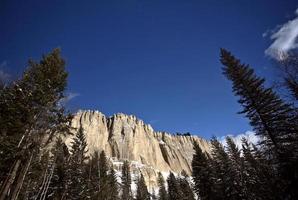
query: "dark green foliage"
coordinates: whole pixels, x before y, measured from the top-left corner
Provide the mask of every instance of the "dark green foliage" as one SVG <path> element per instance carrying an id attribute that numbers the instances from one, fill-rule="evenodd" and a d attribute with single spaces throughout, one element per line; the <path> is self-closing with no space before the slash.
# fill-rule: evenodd
<path id="1" fill-rule="evenodd" d="M 197 143 L 193 143 L 195 152 L 193 156 L 192 165 L 193 172 L 192 174 L 195 185 L 194 189 L 195 189 L 196 194 L 203 200 L 208 199 L 215 199 L 214 194 L 213 187 L 212 170 L 210 164 L 210 160 L 206 153 L 203 153 L 200 147 Z"/>
<path id="2" fill-rule="evenodd" d="M 263 142 L 273 155 L 277 157 L 281 162 L 285 159 L 295 159 L 297 155 L 293 155 L 291 152 L 297 152 L 297 141 L 293 140 L 293 139 L 297 138 L 298 131 L 297 122 L 297 116 L 295 116 L 294 109 L 289 105 L 283 102 L 275 92 L 270 88 L 264 88 L 264 79 L 259 78 L 254 74 L 254 70 L 247 65 L 242 64 L 229 52 L 225 50 L 221 50 L 221 61 L 225 67 L 223 69 L 227 78 L 233 82 L 233 90 L 236 95 L 240 97 L 239 102 L 244 108 L 241 113 L 245 114 L 250 120 L 250 122 L 257 134 L 263 138 Z"/>
<path id="3" fill-rule="evenodd" d="M 266 88 L 264 85 L 265 80 L 256 76 L 253 69 L 252 69 L 247 65 L 243 64 L 226 50 L 222 49 L 221 52 L 221 61 L 224 66 L 223 71 L 227 78 L 233 82 L 233 90 L 236 95 L 240 97 L 239 102 L 244 108 L 242 112 L 249 120 L 257 135 L 258 135 L 262 138 L 261 143 L 266 151 L 266 156 L 277 166 L 277 170 L 283 178 L 280 180 L 285 185 L 280 188 L 285 196 L 284 198 L 298 198 L 297 190 L 295 189 L 298 182 L 298 121 L 297 110 L 290 105 L 286 103 L 270 88 Z"/>
<path id="4" fill-rule="evenodd" d="M 168 199 L 168 195 L 166 190 L 165 183 L 163 176 L 159 171 L 158 177 L 158 181 L 159 193 L 159 198 L 157 199 L 162 200 L 166 200 Z"/>
<path id="5" fill-rule="evenodd" d="M 243 178 L 245 189 L 247 195 L 247 199 L 251 200 L 256 199 L 277 199 L 276 192 L 274 189 L 274 185 L 275 179 L 274 171 L 270 165 L 270 163 L 266 160 L 264 155 L 253 145 L 248 143 L 247 139 L 243 138 L 242 139 L 243 165 L 244 165 L 243 173 Z"/>
<path id="6" fill-rule="evenodd" d="M 137 187 L 136 200 L 150 200 L 150 195 L 149 193 L 146 185 L 145 182 L 143 175 L 141 173 L 141 175 L 138 180 L 137 185 Z"/>
<path id="7" fill-rule="evenodd" d="M 109 183 L 108 170 L 109 170 L 106 156 L 104 151 L 103 150 L 100 154 L 99 159 L 99 192 L 98 199 L 106 200 L 110 194 L 109 195 L 110 188 Z"/>
<path id="8" fill-rule="evenodd" d="M 179 200 L 183 199 L 183 195 L 180 186 L 179 188 L 179 183 L 175 176 L 171 171 L 170 174 L 167 180 L 168 186 L 168 200 Z"/>
<path id="9" fill-rule="evenodd" d="M 87 165 L 88 177 L 88 195 L 91 199 L 98 200 L 96 199 L 109 200 L 117 200 L 118 198 L 118 187 L 117 178 L 113 169 L 109 170 L 108 162 L 106 157 L 104 151 L 102 151 L 99 156 L 98 152 L 94 152 L 92 156 L 92 157 Z"/>
<path id="10" fill-rule="evenodd" d="M 99 181 L 99 164 L 99 154 L 96 150 L 92 155 L 87 165 L 88 177 L 88 196 L 90 196 L 90 199 L 98 199 L 99 191 L 99 186 L 100 188 Z"/>
<path id="11" fill-rule="evenodd" d="M 49 190 L 47 193 L 47 199 L 51 199 L 56 200 L 62 199 L 65 194 L 67 182 L 67 173 L 66 175 L 67 167 L 67 162 L 69 155 L 68 149 L 60 137 L 56 140 L 56 144 L 52 150 L 53 158 L 53 164 L 54 170 L 52 178 L 51 182 L 50 180 Z"/>
<path id="12" fill-rule="evenodd" d="M 278 61 L 278 65 L 282 73 L 282 79 L 283 77 L 282 86 L 285 86 L 297 102 L 298 100 L 298 56 L 297 52 L 291 52 L 283 59 Z"/>
<path id="13" fill-rule="evenodd" d="M 182 171 L 181 174 L 181 178 L 180 176 L 178 180 L 179 182 L 179 186 L 181 190 L 182 194 L 183 200 L 195 200 L 195 199 L 194 195 L 193 190 L 190 184 L 189 178 L 185 171 Z"/>
<path id="14" fill-rule="evenodd" d="M 242 157 L 240 156 L 241 154 L 240 150 L 238 148 L 230 136 L 226 137 L 227 148 L 227 152 L 229 156 L 229 163 L 230 173 L 233 177 L 232 182 L 234 190 L 231 199 L 247 199 L 249 194 L 246 193 L 244 182 L 243 175 L 244 177 L 244 161 Z"/>
<path id="15" fill-rule="evenodd" d="M 119 189 L 116 175 L 114 170 L 112 169 L 111 169 L 109 174 L 108 175 L 109 184 L 108 185 L 109 190 L 109 194 L 107 199 L 110 200 L 118 200 L 119 198 Z"/>
<path id="16" fill-rule="evenodd" d="M 130 169 L 130 165 L 128 161 L 124 161 L 122 168 L 122 175 L 121 179 L 122 187 L 122 194 L 121 199 L 124 200 L 130 200 L 132 199 L 131 186 L 131 178 Z"/>
<path id="17" fill-rule="evenodd" d="M 68 199 L 82 199 L 82 197 L 84 197 L 88 195 L 88 176 L 85 162 L 87 161 L 88 157 L 86 157 L 87 149 L 87 145 L 84 133 L 82 128 L 79 128 L 79 129 L 72 141 L 71 145 L 69 162 L 67 172 L 67 190 L 66 195 Z"/>
<path id="18" fill-rule="evenodd" d="M 239 199 L 241 194 L 241 190 L 240 192 L 237 183 L 237 175 L 235 171 L 231 165 L 231 161 L 229 157 L 222 144 L 214 137 L 213 137 L 211 141 L 212 149 L 212 168 L 213 172 L 214 188 L 215 190 L 217 195 L 223 199 Z"/>
<path id="19" fill-rule="evenodd" d="M 64 108 L 58 103 L 64 98 L 63 93 L 66 87 L 66 82 L 67 74 L 65 71 L 64 60 L 61 58 L 59 49 L 55 49 L 53 52 L 43 57 L 39 64 L 30 60 L 29 66 L 24 73 L 21 78 L 9 84 L 0 90 L 0 142 L 1 140 L 0 152 L 6 152 L 5 159 L 1 155 L 0 165 L 1 171 L 0 173 L 1 179 L 0 183 L 6 179 L 5 183 L 1 187 L 2 192 L 0 199 L 3 199 L 6 194 L 10 191 L 11 198 L 16 198 L 24 184 L 27 174 L 30 170 L 30 166 L 34 161 L 31 157 L 36 157 L 39 149 L 52 139 L 54 135 L 69 132 L 69 122 L 72 118 L 68 115 L 65 115 Z M 48 139 L 42 143 L 42 139 Z M 19 176 L 16 180 L 15 176 Z"/>

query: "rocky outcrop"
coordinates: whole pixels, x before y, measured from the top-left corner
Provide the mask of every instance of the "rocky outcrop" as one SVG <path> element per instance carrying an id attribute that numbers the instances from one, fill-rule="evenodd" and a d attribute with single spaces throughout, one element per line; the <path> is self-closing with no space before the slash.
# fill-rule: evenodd
<path id="1" fill-rule="evenodd" d="M 143 174 L 149 188 L 156 187 L 157 173 L 158 172 L 168 173 L 170 171 L 177 173 L 177 174 L 184 170 L 189 174 L 191 174 L 191 164 L 193 153 L 193 142 L 197 142 L 205 152 L 210 152 L 210 147 L 209 142 L 196 136 L 175 136 L 165 132 L 157 132 L 148 124 L 146 124 L 132 115 L 126 115 L 121 113 L 108 117 L 97 111 L 79 111 L 74 117 L 72 121 L 72 127 L 77 128 L 82 127 L 86 135 L 86 139 L 88 144 L 88 151 L 91 155 L 95 151 L 99 151 L 104 150 L 113 163 L 115 168 L 119 168 L 123 160 L 129 160 L 132 164 L 132 170 Z M 70 145 L 71 139 L 70 137 L 66 139 L 66 144 Z"/>

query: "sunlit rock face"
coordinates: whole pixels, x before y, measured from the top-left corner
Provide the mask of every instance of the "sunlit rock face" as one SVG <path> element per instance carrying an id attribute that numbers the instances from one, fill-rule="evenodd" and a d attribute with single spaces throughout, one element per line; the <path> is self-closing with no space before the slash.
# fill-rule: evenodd
<path id="1" fill-rule="evenodd" d="M 72 125 L 74 128 L 78 128 L 82 127 L 84 131 L 88 145 L 88 153 L 91 154 L 95 151 L 100 151 L 104 150 L 114 168 L 119 171 L 123 160 L 129 160 L 131 163 L 132 174 L 142 173 L 149 189 L 155 188 L 157 185 L 157 178 L 158 172 L 162 172 L 164 174 L 168 174 L 170 170 L 178 175 L 183 169 L 189 174 L 191 174 L 191 164 L 193 153 L 193 142 L 197 142 L 201 147 L 203 151 L 210 152 L 210 146 L 209 142 L 196 136 L 176 136 L 163 132 L 157 132 L 148 124 L 146 124 L 132 115 L 116 114 L 110 117 L 107 117 L 103 114 L 100 111 L 79 111 L 74 117 L 72 121 Z M 69 146 L 72 139 L 70 137 L 66 139 L 66 144 Z"/>

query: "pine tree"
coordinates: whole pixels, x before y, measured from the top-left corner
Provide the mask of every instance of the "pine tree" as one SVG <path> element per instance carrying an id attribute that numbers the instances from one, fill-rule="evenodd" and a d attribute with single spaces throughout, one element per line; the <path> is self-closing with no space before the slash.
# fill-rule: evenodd
<path id="1" fill-rule="evenodd" d="M 65 194 L 67 177 L 66 170 L 67 172 L 67 163 L 69 155 L 68 149 L 64 142 L 62 141 L 61 137 L 59 137 L 56 142 L 55 146 L 52 150 L 53 159 L 54 163 L 54 170 L 53 177 L 49 184 L 49 190 L 47 193 L 47 199 L 51 199 L 56 200 L 62 199 Z"/>
<path id="2" fill-rule="evenodd" d="M 109 185 L 108 183 L 109 187 L 109 193 L 108 200 L 118 200 L 119 198 L 119 194 L 118 196 L 119 191 L 117 179 L 114 169 L 111 169 L 109 174 L 108 175 Z"/>
<path id="3" fill-rule="evenodd" d="M 247 195 L 248 193 L 247 199 L 251 200 L 256 199 L 264 200 L 267 199 L 278 199 L 278 196 L 276 194 L 274 186 L 275 179 L 274 175 L 274 171 L 268 162 L 262 154 L 256 147 L 252 148 L 253 145 L 248 143 L 247 139 L 242 138 L 242 148 L 244 164 L 244 169 L 243 178 Z"/>
<path id="4" fill-rule="evenodd" d="M 145 182 L 143 175 L 141 173 L 141 175 L 138 180 L 137 185 L 137 187 L 136 200 L 150 200 L 150 195 L 149 193 L 146 185 Z"/>
<path id="5" fill-rule="evenodd" d="M 4 152 L 10 151 L 5 159 L 6 166 L 4 169 L 2 164 L 0 164 L 1 172 L 0 176 L 5 177 L 6 181 L 2 184 L 0 198 L 2 200 L 6 197 L 16 199 L 22 188 L 32 161 L 32 159 L 46 143 L 41 143 L 41 138 L 48 138 L 50 141 L 54 135 L 69 132 L 69 126 L 70 116 L 65 115 L 63 106 L 59 105 L 60 100 L 64 98 L 63 93 L 66 87 L 66 82 L 67 74 L 65 71 L 65 64 L 60 55 L 60 51 L 57 49 L 47 55 L 38 63 L 30 61 L 29 66 L 20 79 L 12 83 L 0 91 L 0 129 L 1 151 L 3 147 Z"/>
<path id="6" fill-rule="evenodd" d="M 290 52 L 284 59 L 278 61 L 278 65 L 282 73 L 282 75 L 281 73 L 283 79 L 282 84 L 290 93 L 295 100 L 298 101 L 298 54 L 294 52 Z"/>
<path id="7" fill-rule="evenodd" d="M 195 200 L 195 199 L 194 195 L 193 190 L 190 184 L 189 178 L 186 172 L 183 170 L 181 173 L 181 177 L 179 177 L 178 182 L 179 182 L 179 186 L 181 189 L 183 200 Z"/>
<path id="8" fill-rule="evenodd" d="M 99 193 L 100 183 L 99 185 L 100 180 L 99 169 L 99 154 L 96 150 L 92 155 L 88 163 L 87 164 L 88 178 L 88 195 L 90 198 L 91 199 L 98 199 Z"/>
<path id="9" fill-rule="evenodd" d="M 233 197 L 234 195 L 235 199 L 247 199 L 249 195 L 250 194 L 247 194 L 245 186 L 243 177 L 244 175 L 244 164 L 242 156 L 241 158 L 241 153 L 239 149 L 231 137 L 227 136 L 226 139 L 227 148 L 227 152 L 229 156 L 229 160 L 230 162 L 229 167 L 230 165 L 231 174 L 233 174 L 233 182 L 232 182 L 235 189 L 234 192 Z"/>
<path id="10" fill-rule="evenodd" d="M 237 185 L 235 183 L 235 174 L 231 165 L 230 164 L 230 159 L 223 146 L 214 136 L 211 140 L 212 150 L 212 166 L 213 176 L 215 193 L 217 194 L 219 198 L 224 199 L 237 199 L 239 196 L 237 189 L 238 189 Z"/>
<path id="11" fill-rule="evenodd" d="M 124 161 L 122 168 L 122 175 L 121 179 L 122 185 L 122 194 L 121 199 L 124 200 L 130 200 L 132 199 L 131 186 L 131 181 L 130 166 L 128 161 Z"/>
<path id="12" fill-rule="evenodd" d="M 211 177 L 213 173 L 212 173 L 210 165 L 210 161 L 206 154 L 207 153 L 203 153 L 201 148 L 200 147 L 197 143 L 194 143 L 193 145 L 195 152 L 193 156 L 192 165 L 192 170 L 193 170 L 192 174 L 194 182 L 194 189 L 196 193 L 202 200 L 215 199 L 214 193 L 213 190 L 213 181 Z"/>
<path id="13" fill-rule="evenodd" d="M 81 126 L 73 139 L 71 143 L 71 147 L 70 152 L 71 153 L 67 172 L 68 176 L 67 185 L 67 194 L 66 192 L 67 199 L 71 199 L 73 200 L 78 199 L 82 199 L 82 198 L 87 196 L 88 194 L 88 174 L 86 174 L 87 171 L 85 162 L 88 158 L 86 155 L 87 151 L 88 153 L 86 139 L 82 128 Z"/>
<path id="14" fill-rule="evenodd" d="M 170 174 L 167 180 L 168 186 L 168 200 L 181 200 L 183 199 L 183 195 L 180 186 L 179 188 L 179 184 L 175 176 L 171 171 Z"/>
<path id="15" fill-rule="evenodd" d="M 298 118 L 296 110 L 291 105 L 287 104 L 270 88 L 266 88 L 264 85 L 265 80 L 256 76 L 253 69 L 251 69 L 248 65 L 242 64 L 229 52 L 221 48 L 221 61 L 224 66 L 223 70 L 226 77 L 233 82 L 233 90 L 236 95 L 240 97 L 239 102 L 244 108 L 240 113 L 244 114 L 250 120 L 250 124 L 254 127 L 254 131 L 262 138 L 261 144 L 267 149 L 267 157 L 272 159 L 278 166 L 279 171 L 283 177 L 285 198 L 298 198 L 297 190 L 295 189 L 298 184 Z"/>
<path id="16" fill-rule="evenodd" d="M 99 159 L 99 194 L 98 198 L 104 200 L 108 199 L 110 187 L 109 185 L 108 174 L 108 169 L 109 171 L 107 159 L 104 151 L 103 150 L 100 154 Z"/>
<path id="17" fill-rule="evenodd" d="M 168 200 L 168 195 L 166 190 L 165 183 L 163 176 L 160 171 L 158 174 L 158 180 L 159 194 L 159 198 L 157 199 L 162 200 Z"/>

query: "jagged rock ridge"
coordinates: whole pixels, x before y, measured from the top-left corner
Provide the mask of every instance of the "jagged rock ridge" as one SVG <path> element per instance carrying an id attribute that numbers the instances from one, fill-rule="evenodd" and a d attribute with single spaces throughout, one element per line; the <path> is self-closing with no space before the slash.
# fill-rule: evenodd
<path id="1" fill-rule="evenodd" d="M 132 170 L 136 173 L 141 172 L 144 176 L 149 189 L 157 186 L 157 172 L 160 171 L 164 173 L 171 171 L 177 174 L 184 170 L 189 174 L 191 174 L 191 162 L 194 151 L 193 150 L 193 143 L 194 141 L 198 143 L 204 151 L 210 152 L 210 144 L 205 140 L 196 136 L 175 136 L 165 132 L 157 132 L 148 124 L 146 124 L 132 115 L 126 115 L 121 113 L 113 115 L 112 117 L 107 117 L 100 112 L 87 110 L 89 111 L 79 111 L 74 117 L 72 121 L 72 127 L 77 128 L 82 127 L 86 135 L 86 139 L 88 144 L 88 149 L 90 154 L 96 151 L 104 150 L 106 154 L 113 162 L 116 168 L 120 168 L 119 163 L 124 160 L 130 160 L 132 163 Z M 69 145 L 71 141 L 70 137 L 66 139 L 66 144 Z"/>

